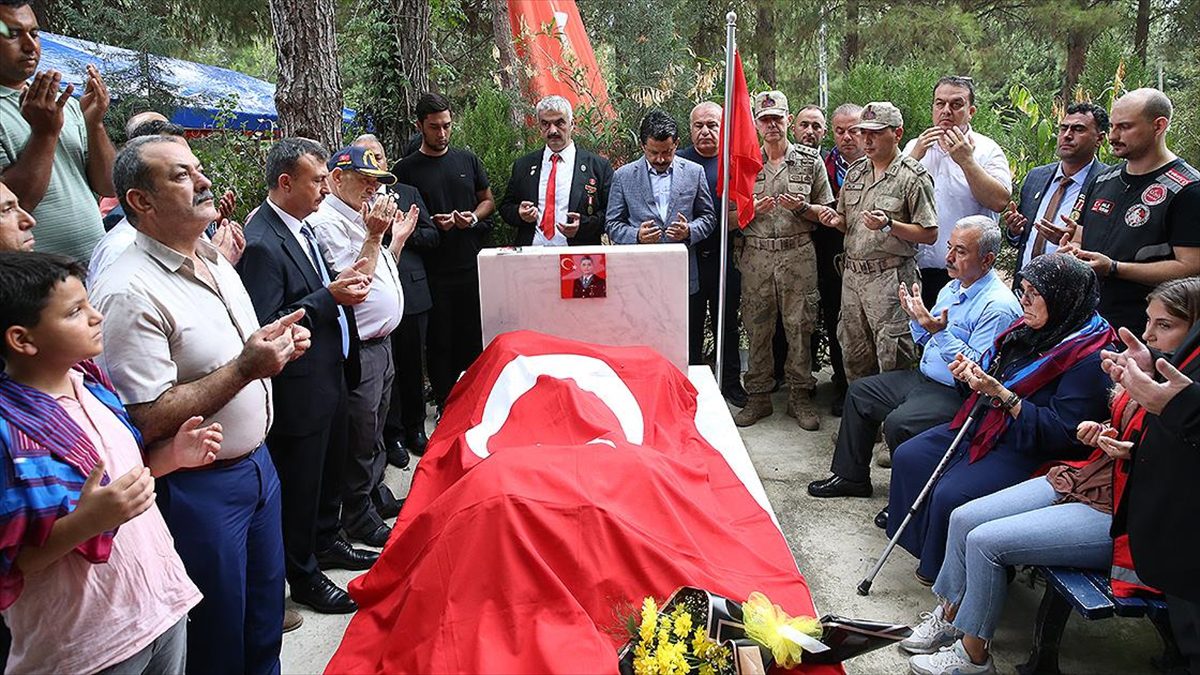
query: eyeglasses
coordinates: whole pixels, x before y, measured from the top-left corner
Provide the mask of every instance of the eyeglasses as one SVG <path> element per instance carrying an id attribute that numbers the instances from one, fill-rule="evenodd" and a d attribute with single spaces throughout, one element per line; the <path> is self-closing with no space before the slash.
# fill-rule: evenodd
<path id="1" fill-rule="evenodd" d="M 1019 301 L 1023 304 L 1032 304 L 1035 300 L 1043 297 L 1041 293 L 1037 291 L 1037 289 L 1031 286 L 1027 288 L 1023 285 L 1016 289 L 1016 294 Z"/>

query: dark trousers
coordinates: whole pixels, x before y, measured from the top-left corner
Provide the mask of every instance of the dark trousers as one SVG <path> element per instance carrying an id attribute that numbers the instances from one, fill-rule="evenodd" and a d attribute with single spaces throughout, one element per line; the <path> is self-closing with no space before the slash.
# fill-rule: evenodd
<path id="1" fill-rule="evenodd" d="M 1183 671 L 1192 675 L 1200 675 L 1200 602 L 1195 601 L 1168 594 L 1167 599 L 1171 628 L 1184 661 L 1182 665 Z M 1172 669 L 1172 673 L 1178 672 Z"/>
<path id="2" fill-rule="evenodd" d="M 336 399 L 328 402 L 331 415 L 318 432 L 304 435 L 290 434 L 286 425 L 274 424 L 268 438 L 268 447 L 278 473 L 282 497 L 282 525 L 285 569 L 288 582 L 294 585 L 308 582 L 320 574 L 314 553 L 332 546 L 338 535 L 347 435 L 347 396 L 343 384 Z M 295 381 L 288 381 L 289 386 L 296 386 Z"/>
<path id="3" fill-rule="evenodd" d="M 707 324 L 715 337 L 717 330 L 717 320 L 719 308 L 720 268 L 719 251 L 705 251 L 697 252 L 699 280 L 699 292 L 690 296 L 689 315 L 689 363 L 703 364 L 703 341 L 704 329 Z M 741 275 L 732 260 L 732 250 L 727 256 L 725 300 L 726 306 L 724 333 L 722 386 L 726 388 L 740 385 L 741 365 L 739 345 L 738 319 L 741 297 Z"/>
<path id="4" fill-rule="evenodd" d="M 478 357 L 482 350 L 482 333 L 477 269 L 454 270 L 451 274 L 430 275 L 428 279 L 433 303 L 429 319 L 427 353 L 430 380 L 437 405 L 443 406 L 453 386 L 462 372 Z"/>
<path id="5" fill-rule="evenodd" d="M 932 308 L 936 303 L 938 294 L 942 288 L 950 282 L 951 278 L 948 272 L 945 268 L 920 268 L 921 288 L 921 296 L 924 303 L 927 308 Z"/>
<path id="6" fill-rule="evenodd" d="M 250 675 L 279 674 L 284 604 L 284 552 L 280 521 L 281 511 L 280 483 L 270 453 L 260 446 L 250 458 L 230 466 L 214 469 L 171 473 L 157 481 L 157 501 L 188 575 L 205 597 L 189 614 L 187 673 L 194 675 L 245 673 Z"/>
<path id="7" fill-rule="evenodd" d="M 818 286 L 820 298 L 819 302 L 823 331 L 828 342 L 830 362 L 833 373 L 832 380 L 840 393 L 845 391 L 847 382 L 844 366 L 841 346 L 837 336 L 837 326 L 841 303 L 842 279 L 836 264 L 836 258 L 844 253 L 844 235 L 833 228 L 820 226 L 812 234 L 817 260 Z M 814 333 L 811 354 L 817 355 L 816 335 Z"/>
<path id="8" fill-rule="evenodd" d="M 394 374 L 391 341 L 386 339 L 363 342 L 360 350 L 361 376 L 359 384 L 349 393 L 347 407 L 348 428 L 342 498 L 342 522 L 347 532 L 368 534 L 384 523 L 372 503 L 372 494 L 381 487 L 387 459 L 382 444 L 383 425 L 387 415 Z"/>
<path id="9" fill-rule="evenodd" d="M 398 328 L 392 335 L 393 360 L 395 371 L 390 404 L 384 430 L 385 438 L 390 439 L 400 438 L 405 434 L 414 434 L 424 431 L 426 412 L 424 389 L 424 354 L 428 323 L 428 311 L 404 316 Z"/>
<path id="10" fill-rule="evenodd" d="M 863 482 L 869 480 L 872 451 L 876 436 L 882 423 L 886 444 L 893 450 L 905 441 L 928 429 L 951 420 L 964 400 L 957 390 L 935 381 L 916 370 L 886 372 L 859 379 L 849 385 L 831 467 L 833 473 L 848 480 Z"/>

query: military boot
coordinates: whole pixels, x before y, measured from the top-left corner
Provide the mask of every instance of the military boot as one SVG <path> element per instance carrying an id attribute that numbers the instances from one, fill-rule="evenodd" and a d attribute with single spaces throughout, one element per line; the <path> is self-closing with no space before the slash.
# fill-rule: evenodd
<path id="1" fill-rule="evenodd" d="M 805 430 L 814 431 L 820 429 L 820 420 L 812 400 L 810 391 L 793 389 L 790 393 L 788 405 L 787 414 L 795 418 L 799 426 Z"/>
<path id="2" fill-rule="evenodd" d="M 773 412 L 773 408 L 769 394 L 749 394 L 746 406 L 741 409 L 734 417 L 734 421 L 737 426 L 742 427 L 751 426 L 760 420 L 770 416 Z"/>

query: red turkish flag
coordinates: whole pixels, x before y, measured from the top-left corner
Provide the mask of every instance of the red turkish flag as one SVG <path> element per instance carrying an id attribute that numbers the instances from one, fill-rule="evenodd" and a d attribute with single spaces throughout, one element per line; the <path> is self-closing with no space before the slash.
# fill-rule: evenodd
<path id="1" fill-rule="evenodd" d="M 349 588 L 359 607 L 326 673 L 615 673 L 621 637 L 615 610 L 621 605 L 637 606 L 646 594 L 661 599 L 680 585 L 695 585 L 738 600 L 759 589 L 791 615 L 814 615 L 810 592 L 777 525 L 695 426 L 696 391 L 679 370 L 648 348 L 599 346 L 523 331 L 498 336 L 453 389 L 443 417 L 417 469 L 408 499 L 379 561 Z M 837 666 L 810 666 L 804 672 L 840 673 Z"/>
<path id="2" fill-rule="evenodd" d="M 737 206 L 739 226 L 744 229 L 754 217 L 754 187 L 757 176 L 763 167 L 762 156 L 750 103 L 750 97 L 739 52 L 734 52 L 734 81 L 731 101 L 725 101 L 723 124 L 730 125 L 730 176 L 729 180 L 730 198 Z M 723 166 L 721 162 L 717 182 L 718 197 L 723 185 Z M 722 153 L 724 153 L 724 134 L 722 134 Z"/>
<path id="3" fill-rule="evenodd" d="M 575 0 L 508 0 L 510 23 L 517 52 L 528 65 L 528 87 L 534 100 L 550 95 L 559 95 L 567 98 L 576 109 L 582 104 L 594 105 L 604 118 L 614 119 L 616 114 L 609 101 L 606 83 L 598 65 Z"/>

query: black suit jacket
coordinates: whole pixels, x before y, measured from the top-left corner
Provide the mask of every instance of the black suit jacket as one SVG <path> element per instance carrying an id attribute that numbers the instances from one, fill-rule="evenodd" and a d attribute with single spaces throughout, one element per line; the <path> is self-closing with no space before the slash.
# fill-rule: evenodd
<path id="1" fill-rule="evenodd" d="M 416 228 L 409 238 L 401 252 L 398 264 L 398 269 L 404 297 L 404 315 L 408 316 L 428 311 L 433 306 L 423 258 L 420 252 L 435 248 L 440 241 L 439 233 L 432 221 L 426 205 L 415 187 L 400 182 L 386 188 L 389 192 L 397 197 L 397 203 L 400 211 L 406 211 L 415 203 L 418 207 L 419 214 Z"/>
<path id="2" fill-rule="evenodd" d="M 580 227 L 575 237 L 567 239 L 570 245 L 597 245 L 601 243 L 600 237 L 604 232 L 608 195 L 613 173 L 609 160 L 576 146 L 576 152 L 572 182 L 567 211 L 580 214 Z M 544 147 L 515 160 L 506 192 L 499 208 L 503 220 L 516 229 L 515 245 L 527 246 L 532 244 L 536 223 L 526 223 L 518 215 L 519 205 L 523 200 L 538 204 L 540 173 Z M 559 171 L 566 167 L 559 166 Z"/>
<path id="3" fill-rule="evenodd" d="M 293 435 L 315 433 L 326 425 L 335 408 L 334 402 L 342 393 L 342 379 L 352 388 L 358 382 L 357 333 L 350 308 L 344 308 L 348 320 L 351 339 L 350 359 L 343 359 L 337 304 L 300 244 L 270 205 L 263 203 L 245 227 L 246 247 L 237 267 L 260 322 L 264 324 L 302 308 L 306 311 L 302 322 L 312 333 L 310 349 L 302 356 L 289 364 L 274 379 L 275 427 Z"/>
<path id="4" fill-rule="evenodd" d="M 1035 222 L 1039 208 L 1059 166 L 1058 162 L 1036 167 L 1030 170 L 1022 184 L 1019 197 L 1018 212 L 1029 221 L 1019 236 L 1014 236 L 1004 227 L 1005 236 L 1018 252 L 1018 267 L 1023 256 L 1025 247 L 1031 236 L 1036 236 Z M 1087 170 L 1082 191 L 1086 192 L 1087 188 L 1097 175 L 1111 167 L 1094 158 Z M 1014 277 L 1014 289 L 1019 284 Z"/>

